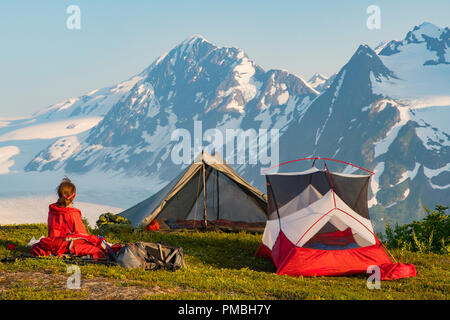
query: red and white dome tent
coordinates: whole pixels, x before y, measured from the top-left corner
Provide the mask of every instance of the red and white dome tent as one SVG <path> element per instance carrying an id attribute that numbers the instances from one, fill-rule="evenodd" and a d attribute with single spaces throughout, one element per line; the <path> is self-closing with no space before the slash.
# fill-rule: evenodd
<path id="1" fill-rule="evenodd" d="M 265 174 L 266 178 L 268 202 L 268 219 L 263 236 L 262 243 L 256 255 L 260 257 L 271 258 L 277 269 L 277 274 L 295 276 L 330 276 L 366 273 L 370 265 L 380 266 L 382 279 L 394 279 L 417 275 L 414 266 L 399 264 L 375 235 L 370 219 L 367 201 L 368 186 L 370 178 L 374 173 L 346 162 L 327 158 L 307 158 L 290 161 L 314 160 L 312 168 L 304 172 Z M 361 175 L 330 172 L 325 161 L 336 161 L 356 167 L 368 173 Z M 323 169 L 315 168 L 315 162 L 320 159 L 325 164 Z"/>

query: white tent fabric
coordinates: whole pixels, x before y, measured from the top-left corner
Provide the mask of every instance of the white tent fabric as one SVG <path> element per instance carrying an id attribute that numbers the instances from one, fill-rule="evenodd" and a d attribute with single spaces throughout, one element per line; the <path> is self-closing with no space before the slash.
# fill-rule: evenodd
<path id="1" fill-rule="evenodd" d="M 280 217 L 284 217 L 310 205 L 320 199 L 322 196 L 313 185 L 308 185 L 300 194 L 291 200 L 279 209 L 278 210 Z"/>
<path id="2" fill-rule="evenodd" d="M 302 246 L 326 224 L 330 218 L 331 213 L 324 217 L 324 215 L 334 208 L 334 204 L 332 191 L 331 190 L 319 200 L 309 206 L 294 213 L 281 220 L 282 231 L 291 242 L 295 244 L 303 237 L 298 246 Z M 305 232 L 309 229 L 309 232 Z"/>
<path id="3" fill-rule="evenodd" d="M 364 238 L 358 234 L 356 233 L 354 233 L 353 236 L 356 243 L 358 245 L 361 247 L 364 247 L 375 244 L 371 241 L 369 241 Z"/>
<path id="4" fill-rule="evenodd" d="M 376 242 L 372 225 L 370 220 L 363 217 L 359 215 L 350 208 L 340 197 L 335 194 L 336 208 L 343 210 L 336 210 L 332 212 L 333 216 L 337 217 L 345 224 L 352 229 L 353 233 L 358 235 L 372 244 L 375 244 Z M 338 226 L 334 225 L 338 228 L 339 230 Z M 344 229 L 340 229 L 341 231 Z"/>
<path id="5" fill-rule="evenodd" d="M 337 175 L 337 176 L 353 178 L 360 177 L 367 177 L 370 175 L 364 174 L 366 175 L 352 174 L 348 174 L 340 172 L 333 172 L 332 171 L 333 175 Z"/>
<path id="6" fill-rule="evenodd" d="M 310 169 L 300 172 L 279 172 L 272 175 L 287 176 L 291 176 L 306 175 L 317 172 L 321 171 L 323 171 L 315 167 L 311 167 Z"/>
<path id="7" fill-rule="evenodd" d="M 370 220 L 363 218 L 352 210 L 346 203 L 330 190 L 321 198 L 313 202 L 308 206 L 292 213 L 279 219 L 267 221 L 266 228 L 263 235 L 263 244 L 271 249 L 275 243 L 281 228 L 286 237 L 293 243 L 300 247 L 307 243 L 310 239 L 322 229 L 327 222 L 333 224 L 337 229 L 342 231 L 350 227 L 353 233 L 358 235 L 355 239 L 358 245 L 367 245 L 377 243 L 373 234 L 373 229 Z M 292 207 L 292 203 L 290 201 L 286 206 Z"/>
<path id="8" fill-rule="evenodd" d="M 267 220 L 262 239 L 262 243 L 271 250 L 272 250 L 273 247 L 276 241 L 280 231 L 279 224 L 279 220 L 277 219 L 275 220 Z"/>

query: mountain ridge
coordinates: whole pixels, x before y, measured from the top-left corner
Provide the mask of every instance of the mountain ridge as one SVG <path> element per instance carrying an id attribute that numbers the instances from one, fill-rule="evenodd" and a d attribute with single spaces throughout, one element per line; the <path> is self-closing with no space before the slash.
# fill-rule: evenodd
<path id="1" fill-rule="evenodd" d="M 9 171 L 35 173 L 62 170 L 68 173 L 85 175 L 98 170 L 131 177 L 141 176 L 168 181 L 184 167 L 172 163 L 169 158 L 177 142 L 170 139 L 171 133 L 179 127 L 194 133 L 193 120 L 202 121 L 204 130 L 214 127 L 224 133 L 228 129 L 276 129 L 280 131 L 280 162 L 311 156 L 336 158 L 360 165 L 376 173 L 371 182 L 369 206 L 379 229 L 387 215 L 397 222 L 406 222 L 423 214 L 422 205 L 432 206 L 450 197 L 447 166 L 450 162 L 450 129 L 443 119 L 450 115 L 450 99 L 446 99 L 445 83 L 450 84 L 447 59 L 450 42 L 448 28 L 435 28 L 423 23 L 409 32 L 402 41 L 392 40 L 376 50 L 361 44 L 339 71 L 322 82 L 319 91 L 300 77 L 281 69 L 264 70 L 237 47 L 217 47 L 200 35 L 193 35 L 156 59 L 138 74 L 116 85 L 91 91 L 81 97 L 67 99 L 35 114 L 34 118 L 12 120 L 0 127 L 0 149 L 15 146 L 21 151 L 5 159 Z M 232 164 L 241 175 L 264 191 L 264 184 L 258 164 Z M 42 139 L 36 131 L 37 126 L 54 134 Z M 349 167 L 335 167 L 338 171 L 353 172 Z"/>

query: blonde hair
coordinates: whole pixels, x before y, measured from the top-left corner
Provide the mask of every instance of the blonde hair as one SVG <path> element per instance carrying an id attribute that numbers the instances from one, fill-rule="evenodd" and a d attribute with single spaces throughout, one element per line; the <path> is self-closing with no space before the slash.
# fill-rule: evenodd
<path id="1" fill-rule="evenodd" d="M 63 207 L 67 207 L 71 204 L 72 204 L 74 197 L 75 199 L 76 192 L 76 188 L 75 186 L 68 177 L 65 177 L 56 189 L 58 197 L 59 197 L 57 202 L 58 206 Z"/>

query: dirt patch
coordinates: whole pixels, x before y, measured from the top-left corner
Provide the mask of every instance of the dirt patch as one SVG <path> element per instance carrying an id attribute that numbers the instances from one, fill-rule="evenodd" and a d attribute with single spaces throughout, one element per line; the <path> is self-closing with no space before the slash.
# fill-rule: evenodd
<path id="1" fill-rule="evenodd" d="M 148 285 L 142 282 L 130 280 L 117 280 L 101 277 L 97 277 L 90 279 L 81 278 L 81 282 L 80 289 L 68 289 L 67 283 L 69 276 L 60 274 L 40 272 L 10 272 L 0 271 L 0 294 L 5 291 L 19 287 L 24 287 L 41 290 L 46 289 L 64 292 L 68 290 L 75 290 L 83 296 L 83 299 L 94 300 L 137 300 L 142 299 L 144 295 L 167 294 L 174 294 L 179 290 L 175 288 L 168 289 L 163 289 L 156 285 Z"/>

